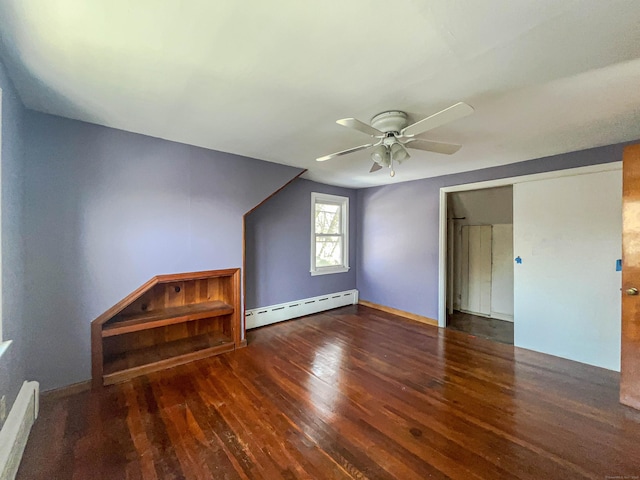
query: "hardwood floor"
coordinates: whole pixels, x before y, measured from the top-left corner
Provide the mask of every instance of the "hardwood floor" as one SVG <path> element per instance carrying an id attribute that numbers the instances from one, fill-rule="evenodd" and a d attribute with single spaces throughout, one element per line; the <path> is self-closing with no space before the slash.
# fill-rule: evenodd
<path id="1" fill-rule="evenodd" d="M 121 384 L 52 401 L 43 398 L 40 415 L 29 441 L 17 479 L 358 479 L 508 479 L 637 478 L 640 474 L 640 412 L 618 404 L 619 374 L 422 324 L 362 306 L 352 306 L 248 332 L 248 348 L 137 378 Z"/>
<path id="2" fill-rule="evenodd" d="M 448 328 L 449 328 L 472 335 L 477 336 L 510 345 L 514 345 L 514 326 L 513 322 L 484 317 L 463 312 L 458 311 L 454 311 L 454 313 L 447 316 Z"/>

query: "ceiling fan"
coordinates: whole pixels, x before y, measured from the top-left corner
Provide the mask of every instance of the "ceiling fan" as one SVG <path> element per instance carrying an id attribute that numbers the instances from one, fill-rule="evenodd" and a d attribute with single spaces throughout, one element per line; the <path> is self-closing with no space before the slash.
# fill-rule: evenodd
<path id="1" fill-rule="evenodd" d="M 459 102 L 441 111 L 412 124 L 407 126 L 408 115 L 401 111 L 388 111 L 375 115 L 371 120 L 371 126 L 354 118 L 341 119 L 336 121 L 340 125 L 357 130 L 376 139 L 370 143 L 327 155 L 316 159 L 321 162 L 340 156 L 350 154 L 364 149 L 373 148 L 371 155 L 373 162 L 370 173 L 377 171 L 385 167 L 389 167 L 392 178 L 395 174 L 393 166 L 395 162 L 399 164 L 410 157 L 406 148 L 410 148 L 450 155 L 458 151 L 462 145 L 431 141 L 418 136 L 423 133 L 467 116 L 475 111 L 471 106 L 463 102 Z"/>

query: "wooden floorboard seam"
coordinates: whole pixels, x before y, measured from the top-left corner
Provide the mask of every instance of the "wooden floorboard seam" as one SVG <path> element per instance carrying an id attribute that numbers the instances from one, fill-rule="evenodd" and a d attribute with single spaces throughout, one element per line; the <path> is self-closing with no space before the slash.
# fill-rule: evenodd
<path id="1" fill-rule="evenodd" d="M 640 413 L 618 403 L 619 374 L 610 371 L 431 326 L 361 305 L 354 305 L 249 331 L 247 348 L 141 376 L 122 383 L 90 391 L 71 391 L 69 395 L 43 395 L 39 418 L 33 428 L 18 474 L 18 480 L 116 479 L 164 480 L 169 479 L 421 479 L 425 478 L 500 479 L 632 478 L 640 475 Z"/>

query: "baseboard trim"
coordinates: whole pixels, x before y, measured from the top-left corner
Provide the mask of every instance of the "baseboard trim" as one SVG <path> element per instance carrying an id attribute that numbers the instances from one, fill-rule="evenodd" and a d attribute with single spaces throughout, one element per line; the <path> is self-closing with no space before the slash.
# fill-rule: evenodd
<path id="1" fill-rule="evenodd" d="M 358 303 L 358 290 L 353 290 L 343 291 L 299 300 L 265 307 L 246 310 L 245 315 L 245 324 L 247 330 L 320 312 L 344 306 Z"/>
<path id="2" fill-rule="evenodd" d="M 489 314 L 480 313 L 462 309 L 457 307 L 456 311 L 467 314 L 485 318 L 506 321 L 513 323 L 514 319 L 513 315 L 503 314 L 496 312 L 492 312 Z"/>
<path id="3" fill-rule="evenodd" d="M 364 300 L 359 300 L 358 304 L 368 307 L 372 308 L 399 316 L 422 323 L 433 326 L 438 326 L 437 320 L 432 319 L 428 317 L 423 316 L 386 306 L 378 304 Z"/>
<path id="4" fill-rule="evenodd" d="M 22 386 L 17 396 L 6 420 L 0 431 L 0 480 L 14 480 L 18 470 L 27 441 L 29 433 L 38 415 L 39 407 L 39 383 L 34 381 L 25 381 Z"/>
<path id="5" fill-rule="evenodd" d="M 80 382 L 56 389 L 46 391 L 41 393 L 42 400 L 52 401 L 58 400 L 77 394 L 87 391 L 91 390 L 91 380 L 85 380 L 87 381 Z"/>
<path id="6" fill-rule="evenodd" d="M 491 318 L 495 319 L 509 322 L 513 323 L 514 319 L 513 315 L 506 314 L 497 312 L 491 312 Z"/>

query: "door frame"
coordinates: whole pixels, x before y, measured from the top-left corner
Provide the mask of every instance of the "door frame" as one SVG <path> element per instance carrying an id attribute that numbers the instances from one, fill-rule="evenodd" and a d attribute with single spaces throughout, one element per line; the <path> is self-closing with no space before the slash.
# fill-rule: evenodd
<path id="1" fill-rule="evenodd" d="M 440 188 L 439 203 L 439 248 L 438 310 L 438 327 L 446 328 L 447 270 L 447 193 L 486 189 L 523 183 L 567 176 L 572 176 L 619 170 L 622 170 L 622 160 L 618 161 L 573 168 L 492 180 L 449 186 Z M 514 324 L 516 319 L 514 314 Z"/>

